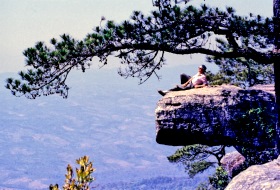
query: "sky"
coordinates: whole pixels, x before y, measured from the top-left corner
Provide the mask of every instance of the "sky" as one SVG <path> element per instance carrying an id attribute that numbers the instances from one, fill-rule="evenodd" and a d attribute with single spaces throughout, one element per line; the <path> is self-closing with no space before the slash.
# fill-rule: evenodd
<path id="1" fill-rule="evenodd" d="M 59 38 L 60 35 L 65 33 L 79 39 L 83 39 L 87 33 L 90 33 L 94 27 L 99 25 L 102 15 L 108 20 L 113 20 L 118 23 L 129 18 L 133 10 L 140 10 L 148 15 L 153 8 L 152 4 L 152 0 L 0 0 L 1 5 L 0 10 L 0 73 L 11 72 L 17 72 L 24 69 L 24 57 L 22 53 L 26 48 L 34 46 L 35 43 L 39 41 L 49 42 L 50 38 Z M 247 15 L 251 12 L 255 14 L 259 14 L 268 17 L 272 16 L 272 8 L 273 0 L 193 0 L 189 3 L 198 6 L 204 3 L 222 8 L 226 6 L 233 6 L 240 15 Z M 190 57 L 192 62 L 201 62 L 205 59 L 201 56 L 195 58 L 188 56 L 170 56 L 169 63 L 187 62 Z"/>

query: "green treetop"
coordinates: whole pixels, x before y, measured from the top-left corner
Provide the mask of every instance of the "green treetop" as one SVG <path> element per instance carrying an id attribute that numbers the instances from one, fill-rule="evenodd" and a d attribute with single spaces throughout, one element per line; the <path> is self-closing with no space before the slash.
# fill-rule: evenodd
<path id="1" fill-rule="evenodd" d="M 158 76 L 157 71 L 164 65 L 165 61 L 164 57 L 166 52 L 176 54 L 189 54 L 200 53 L 208 55 L 217 60 L 221 58 L 229 59 L 241 65 L 257 63 L 263 65 L 268 65 L 276 62 L 280 55 L 273 53 L 275 38 L 275 23 L 273 18 L 264 18 L 258 15 L 251 14 L 246 17 L 242 17 L 235 14 L 233 8 L 227 7 L 226 11 L 223 11 L 218 8 L 211 8 L 203 5 L 199 8 L 191 6 L 187 6 L 177 1 L 169 0 L 156 0 L 152 2 L 158 9 L 152 12 L 147 16 L 143 15 L 140 11 L 135 11 L 130 18 L 117 25 L 114 21 L 107 21 L 104 27 L 97 27 L 82 40 L 77 40 L 66 34 L 61 35 L 61 39 L 50 39 L 51 46 L 39 41 L 35 46 L 25 50 L 26 64 L 29 69 L 19 73 L 21 80 L 9 78 L 6 86 L 14 95 L 19 96 L 24 95 L 29 98 L 35 98 L 42 95 L 48 95 L 57 93 L 67 98 L 69 88 L 66 83 L 67 76 L 72 69 L 81 69 L 83 72 L 90 67 L 92 58 L 98 57 L 101 63 L 106 65 L 108 56 L 113 55 L 121 59 L 122 69 L 119 70 L 119 74 L 124 77 L 138 77 L 141 83 L 145 82 L 148 78 L 154 75 Z M 216 39 L 216 48 L 210 48 L 209 44 L 209 39 Z"/>

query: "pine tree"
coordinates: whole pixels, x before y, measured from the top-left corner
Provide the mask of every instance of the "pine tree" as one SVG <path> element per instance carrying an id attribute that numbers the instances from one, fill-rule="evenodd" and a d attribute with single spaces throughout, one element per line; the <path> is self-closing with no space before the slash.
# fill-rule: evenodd
<path id="1" fill-rule="evenodd" d="M 107 21 L 104 27 L 99 26 L 95 28 L 94 32 L 90 33 L 82 40 L 76 40 L 69 35 L 63 34 L 60 40 L 54 39 L 50 40 L 51 46 L 49 47 L 43 42 L 39 42 L 33 47 L 26 49 L 23 53 L 26 58 L 26 64 L 30 69 L 19 73 L 21 79 L 7 79 L 6 87 L 11 90 L 12 94 L 19 96 L 24 95 L 28 98 L 34 98 L 44 95 L 59 94 L 66 98 L 68 95 L 69 88 L 66 83 L 66 80 L 70 71 L 76 68 L 84 72 L 91 66 L 93 57 L 98 57 L 101 63 L 106 65 L 108 56 L 114 55 L 120 59 L 122 64 L 119 74 L 124 77 L 138 77 L 141 84 L 154 75 L 158 76 L 157 71 L 162 68 L 165 62 L 164 56 L 166 52 L 180 55 L 185 54 L 193 54 L 198 53 L 208 55 L 213 60 L 231 60 L 235 64 L 250 68 L 254 65 L 258 64 L 263 66 L 274 65 L 276 101 L 278 112 L 280 115 L 280 82 L 279 78 L 280 68 L 280 42 L 279 31 L 280 15 L 279 10 L 280 4 L 280 0 L 274 0 L 274 18 L 264 18 L 259 15 L 255 15 L 251 14 L 245 17 L 236 15 L 233 8 L 227 7 L 225 11 L 203 5 L 199 8 L 192 6 L 188 6 L 188 0 L 183 1 L 175 0 L 153 0 L 152 2 L 157 9 L 147 16 L 139 11 L 134 11 L 130 19 L 117 24 L 113 21 Z M 216 39 L 215 44 L 215 48 L 209 48 L 209 39 Z M 280 120 L 278 116 L 278 126 Z M 279 134 L 280 126 L 277 130 Z"/>

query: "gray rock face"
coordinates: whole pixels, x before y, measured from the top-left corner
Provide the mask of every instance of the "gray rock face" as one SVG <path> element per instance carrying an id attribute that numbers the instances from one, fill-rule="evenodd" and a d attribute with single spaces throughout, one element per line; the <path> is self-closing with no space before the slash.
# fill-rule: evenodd
<path id="1" fill-rule="evenodd" d="M 280 188 L 280 156 L 276 159 L 272 161 L 262 165 L 255 165 L 250 167 L 233 178 L 229 184 L 226 188 L 226 190 L 261 190 L 267 189 L 268 190 L 279 190 Z"/>
<path id="2" fill-rule="evenodd" d="M 267 117 L 271 117 L 271 121 L 273 122 L 272 116 L 276 115 L 275 114 L 274 94 L 259 90 L 244 90 L 235 86 L 225 85 L 220 86 L 203 88 L 176 92 L 170 92 L 159 101 L 156 110 L 155 109 L 157 137 L 156 139 L 159 144 L 163 144 L 175 146 L 195 144 L 216 145 L 243 145 L 249 142 L 252 145 L 256 147 L 267 147 L 271 143 L 263 140 L 266 136 L 257 128 L 258 132 L 254 131 L 254 135 L 250 135 L 251 128 L 244 130 L 247 126 L 241 126 L 240 119 L 244 115 L 251 109 L 255 108 L 266 108 L 266 113 Z M 247 134 L 242 133 L 245 131 Z"/>

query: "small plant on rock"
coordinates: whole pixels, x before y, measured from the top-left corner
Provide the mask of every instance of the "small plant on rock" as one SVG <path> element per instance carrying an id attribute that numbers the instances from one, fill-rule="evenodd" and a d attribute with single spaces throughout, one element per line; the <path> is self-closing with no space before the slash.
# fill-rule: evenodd
<path id="1" fill-rule="evenodd" d="M 209 176 L 209 181 L 212 186 L 216 189 L 218 190 L 222 190 L 226 188 L 226 187 L 230 181 L 230 179 L 228 175 L 228 174 L 223 167 L 220 166 L 216 168 L 216 171 L 214 175 L 210 177 Z"/>

